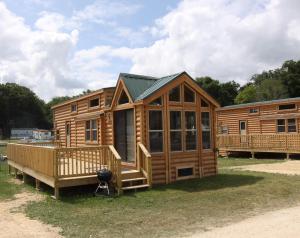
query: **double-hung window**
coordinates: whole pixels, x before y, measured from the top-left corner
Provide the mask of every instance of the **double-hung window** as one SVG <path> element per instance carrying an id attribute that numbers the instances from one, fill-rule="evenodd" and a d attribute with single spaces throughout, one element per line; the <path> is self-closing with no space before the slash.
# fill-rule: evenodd
<path id="1" fill-rule="evenodd" d="M 185 149 L 188 150 L 196 150 L 197 144 L 197 138 L 196 119 L 196 113 L 193 111 L 185 111 Z"/>
<path id="2" fill-rule="evenodd" d="M 171 151 L 182 151 L 182 134 L 181 111 L 170 111 L 170 147 Z"/>
<path id="3" fill-rule="evenodd" d="M 163 126 L 162 111 L 160 110 L 150 110 L 149 113 L 149 141 L 150 151 L 153 152 L 162 152 L 163 150 Z"/>
<path id="4" fill-rule="evenodd" d="M 97 128 L 97 120 L 88 120 L 90 121 L 86 121 L 85 130 L 85 137 L 86 141 L 91 142 L 97 142 L 98 129 Z"/>
<path id="5" fill-rule="evenodd" d="M 202 148 L 205 149 L 210 149 L 211 147 L 211 129 L 210 120 L 210 116 L 209 112 L 201 112 L 201 116 L 202 134 Z"/>
<path id="6" fill-rule="evenodd" d="M 282 133 L 286 132 L 288 133 L 297 132 L 296 119 L 294 118 L 290 118 L 292 119 L 278 119 L 277 122 L 277 131 L 278 133 Z"/>

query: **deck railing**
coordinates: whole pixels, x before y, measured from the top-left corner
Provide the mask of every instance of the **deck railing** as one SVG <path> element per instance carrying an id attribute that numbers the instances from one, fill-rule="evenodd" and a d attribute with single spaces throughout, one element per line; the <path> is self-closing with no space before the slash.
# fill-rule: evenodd
<path id="1" fill-rule="evenodd" d="M 275 152 L 279 152 L 288 153 L 286 152 L 295 153 L 300 153 L 300 134 L 250 134 L 248 135 L 217 135 L 217 147 L 220 149 L 231 150 L 229 149 L 235 150 L 239 150 L 237 149 L 248 151 Z"/>
<path id="2" fill-rule="evenodd" d="M 138 143 L 137 156 L 137 164 L 138 170 L 140 170 L 144 175 L 147 179 L 148 183 L 151 188 L 152 184 L 152 166 L 151 155 L 142 143 Z"/>
<path id="3" fill-rule="evenodd" d="M 54 178 L 58 180 L 63 178 L 74 177 L 79 177 L 92 175 L 96 175 L 97 170 L 104 168 L 107 168 L 111 170 L 113 174 L 113 181 L 117 190 L 121 190 L 121 159 L 113 146 L 103 145 L 97 146 L 66 148 L 60 148 L 43 144 L 43 145 L 22 144 L 8 143 L 7 149 L 8 159 L 23 167 L 28 168 L 40 173 Z"/>

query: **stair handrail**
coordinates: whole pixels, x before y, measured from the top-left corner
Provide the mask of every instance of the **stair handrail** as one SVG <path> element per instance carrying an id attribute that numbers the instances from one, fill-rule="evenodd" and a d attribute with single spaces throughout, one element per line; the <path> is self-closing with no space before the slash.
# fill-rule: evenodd
<path id="1" fill-rule="evenodd" d="M 152 184 L 152 162 L 151 155 L 144 145 L 140 142 L 138 142 L 137 156 L 138 156 L 137 164 L 138 170 L 140 170 L 144 175 L 147 179 L 148 183 L 151 188 Z"/>
<path id="2" fill-rule="evenodd" d="M 114 146 L 113 145 L 109 145 L 109 149 L 111 153 L 110 153 L 111 155 L 109 159 L 109 169 L 113 171 L 114 174 L 115 172 L 116 180 L 116 188 L 119 195 L 121 192 L 122 186 L 121 169 L 121 158 L 119 154 L 116 150 Z"/>

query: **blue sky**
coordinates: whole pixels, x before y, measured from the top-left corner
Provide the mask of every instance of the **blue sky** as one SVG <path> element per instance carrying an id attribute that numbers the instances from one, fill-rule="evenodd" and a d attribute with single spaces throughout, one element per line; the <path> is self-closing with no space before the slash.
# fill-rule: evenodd
<path id="1" fill-rule="evenodd" d="M 29 87 L 41 97 L 47 101 L 55 96 L 74 95 L 88 89 L 92 90 L 115 85 L 120 71 L 155 76 L 161 76 L 186 71 L 193 77 L 210 76 L 223 82 L 234 80 L 242 84 L 247 82 L 253 74 L 278 67 L 286 60 L 299 60 L 300 50 L 300 0 L 170 0 L 161 1 L 157 0 L 149 1 L 127 0 L 120 1 L 112 0 L 63 0 L 0 0 L 0 83 L 13 82 Z"/>

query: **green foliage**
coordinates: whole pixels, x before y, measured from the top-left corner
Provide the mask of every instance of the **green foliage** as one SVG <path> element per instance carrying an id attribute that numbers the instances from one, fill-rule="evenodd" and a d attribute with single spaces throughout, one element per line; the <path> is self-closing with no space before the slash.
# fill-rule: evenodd
<path id="1" fill-rule="evenodd" d="M 221 105 L 221 106 L 225 106 L 230 105 L 234 103 L 234 98 L 237 96 L 240 85 L 237 83 L 233 81 L 228 82 L 224 83 L 221 83 L 217 80 L 215 80 L 207 76 L 206 77 L 202 77 L 196 78 L 196 81 L 201 88 L 202 88 L 218 101 Z"/>
<path id="2" fill-rule="evenodd" d="M 29 89 L 25 87 L 18 85 L 14 83 L 7 83 L 5 84 L 0 84 L 0 129 L 2 130 L 4 137 L 9 137 L 10 133 L 10 129 L 16 127 L 28 127 L 49 128 L 52 126 L 47 119 L 46 114 L 46 106 L 44 101 L 40 99 Z"/>
<path id="3" fill-rule="evenodd" d="M 246 103 L 255 102 L 257 97 L 256 89 L 255 85 L 251 84 L 249 84 L 249 85 L 243 88 L 239 93 L 235 99 L 235 101 L 234 99 L 235 104 L 239 104 Z"/>

